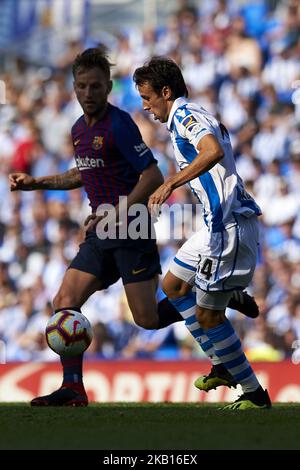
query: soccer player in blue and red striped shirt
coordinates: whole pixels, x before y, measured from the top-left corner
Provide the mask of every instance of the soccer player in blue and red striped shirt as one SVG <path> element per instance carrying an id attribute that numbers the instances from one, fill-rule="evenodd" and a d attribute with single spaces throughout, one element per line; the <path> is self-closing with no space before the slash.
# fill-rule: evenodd
<path id="1" fill-rule="evenodd" d="M 64 189 L 69 190 L 83 186 L 89 198 L 92 214 L 88 219 L 86 237 L 65 275 L 59 290 L 53 301 L 55 312 L 68 309 L 79 311 L 84 302 L 96 291 L 107 288 L 121 277 L 135 322 L 146 329 L 162 328 L 175 321 L 183 319 L 166 298 L 157 305 L 155 296 L 158 280 L 158 276 L 161 272 L 159 256 L 155 239 L 151 238 L 134 240 L 129 238 L 101 239 L 97 236 L 96 225 L 99 219 L 95 214 L 100 205 L 107 204 L 117 207 L 121 196 L 126 196 L 128 208 L 139 202 L 145 202 L 149 196 L 163 181 L 162 175 L 150 150 L 143 141 L 139 131 L 129 114 L 108 103 L 108 96 L 112 88 L 112 82 L 110 78 L 110 64 L 104 50 L 100 48 L 93 48 L 85 51 L 76 58 L 73 67 L 75 93 L 84 113 L 72 127 L 72 136 L 76 163 L 76 167 L 62 174 L 37 178 L 23 173 L 10 174 L 10 190 Z M 35 398 L 31 404 L 35 406 L 61 406 L 65 405 L 86 406 L 88 402 L 82 379 L 82 355 L 74 358 L 61 357 L 64 375 L 62 387 L 48 396 Z"/>

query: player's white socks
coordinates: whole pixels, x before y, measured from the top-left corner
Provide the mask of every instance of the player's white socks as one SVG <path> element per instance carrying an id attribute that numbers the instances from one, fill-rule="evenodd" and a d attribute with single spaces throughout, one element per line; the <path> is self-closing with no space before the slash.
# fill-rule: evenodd
<path id="1" fill-rule="evenodd" d="M 186 327 L 198 343 L 206 355 L 213 365 L 221 364 L 222 361 L 219 358 L 215 353 L 213 344 L 212 343 L 199 324 L 195 316 L 196 312 L 196 294 L 191 291 L 186 296 L 178 297 L 177 299 L 169 300 L 176 309 L 181 315 L 184 318 Z"/>
<path id="2" fill-rule="evenodd" d="M 241 384 L 244 393 L 255 391 L 260 385 L 242 349 L 241 343 L 230 322 L 227 319 L 225 322 L 213 328 L 210 328 L 205 331 L 212 344 L 214 345 L 215 354 L 218 356 L 222 363 L 235 379 L 237 383 Z"/>

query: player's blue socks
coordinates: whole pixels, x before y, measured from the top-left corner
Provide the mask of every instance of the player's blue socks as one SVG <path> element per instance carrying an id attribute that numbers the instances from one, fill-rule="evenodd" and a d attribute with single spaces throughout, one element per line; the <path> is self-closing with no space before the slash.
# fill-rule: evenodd
<path id="1" fill-rule="evenodd" d="M 215 327 L 207 329 L 206 333 L 214 347 L 215 353 L 218 356 L 222 363 L 234 378 L 236 382 L 241 384 L 242 388 L 245 393 L 254 391 L 261 386 L 260 385 L 241 347 L 241 343 L 230 322 L 227 319 L 225 322 Z"/>
<path id="2" fill-rule="evenodd" d="M 80 385 L 83 384 L 82 374 L 83 362 L 83 354 L 72 357 L 64 357 L 60 356 L 61 363 L 63 368 L 63 385 L 68 384 Z M 55 310 L 55 313 L 65 310 L 74 310 L 80 312 L 82 311 L 77 307 L 67 307 Z"/>
<path id="3" fill-rule="evenodd" d="M 185 325 L 189 331 L 198 343 L 208 358 L 211 360 L 212 364 L 216 365 L 221 363 L 221 361 L 215 353 L 213 345 L 198 322 L 195 315 L 196 311 L 196 294 L 191 291 L 186 295 L 173 300 L 169 299 L 169 300 L 185 321 Z"/>

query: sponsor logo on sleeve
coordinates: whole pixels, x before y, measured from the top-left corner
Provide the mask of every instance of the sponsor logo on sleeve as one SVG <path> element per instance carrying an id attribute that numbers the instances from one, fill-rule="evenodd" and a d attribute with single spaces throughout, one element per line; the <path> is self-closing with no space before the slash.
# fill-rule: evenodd
<path id="1" fill-rule="evenodd" d="M 147 146 L 144 142 L 142 142 L 138 145 L 135 145 L 134 148 L 135 150 L 139 155 L 141 158 L 147 151 L 148 153 L 149 148 Z"/>
<path id="2" fill-rule="evenodd" d="M 190 114 L 184 118 L 182 122 L 182 125 L 187 129 L 190 131 L 195 125 L 199 124 L 196 119 L 192 114 Z"/>

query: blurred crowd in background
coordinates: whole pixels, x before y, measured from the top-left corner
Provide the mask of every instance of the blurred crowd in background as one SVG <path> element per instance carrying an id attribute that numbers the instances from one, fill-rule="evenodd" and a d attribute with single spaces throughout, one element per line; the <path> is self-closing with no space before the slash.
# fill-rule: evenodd
<path id="1" fill-rule="evenodd" d="M 166 126 L 158 125 L 141 110 L 141 101 L 132 82 L 132 71 L 153 55 L 169 55 L 181 67 L 190 92 L 189 97 L 217 116 L 230 131 L 238 172 L 262 208 L 260 257 L 254 279 L 248 291 L 255 296 L 261 311 L 259 319 L 251 320 L 232 310 L 226 312 L 240 334 L 249 359 L 277 361 L 292 356 L 294 341 L 300 338 L 300 9 L 298 0 L 241 2 L 237 1 L 216 0 L 207 2 L 174 1 L 174 11 L 162 26 L 152 29 L 131 28 L 115 34 L 116 45 L 110 52 L 113 68 L 114 87 L 109 101 L 130 112 L 139 127 L 145 141 L 151 148 L 165 177 L 177 171 Z M 70 130 L 74 122 L 82 113 L 73 93 L 71 65 L 76 55 L 89 45 L 71 40 L 67 52 L 57 57 L 57 66 L 51 68 L 25 61 L 22 57 L 10 57 L 0 75 L 0 79 L 5 81 L 7 105 L 0 106 L 0 339 L 6 343 L 7 361 L 54 360 L 58 357 L 46 346 L 44 335 L 45 324 L 52 313 L 51 301 L 58 288 L 65 270 L 77 252 L 79 244 L 84 237 L 83 222 L 90 212 L 84 190 L 63 191 L 9 192 L 8 176 L 11 171 L 24 172 L 37 176 L 64 172 L 75 165 Z M 109 289 L 92 295 L 82 310 L 94 326 L 94 339 L 87 355 L 91 358 L 111 359 L 138 358 L 175 359 L 205 358 L 182 322 L 159 331 L 145 331 L 134 324 L 124 296 L 122 283 L 118 282 Z M 158 240 L 164 274 L 177 249 L 185 240 L 169 240 L 161 220 L 158 229 Z M 182 187 L 174 192 L 168 202 L 181 204 L 194 202 L 189 187 Z"/>

